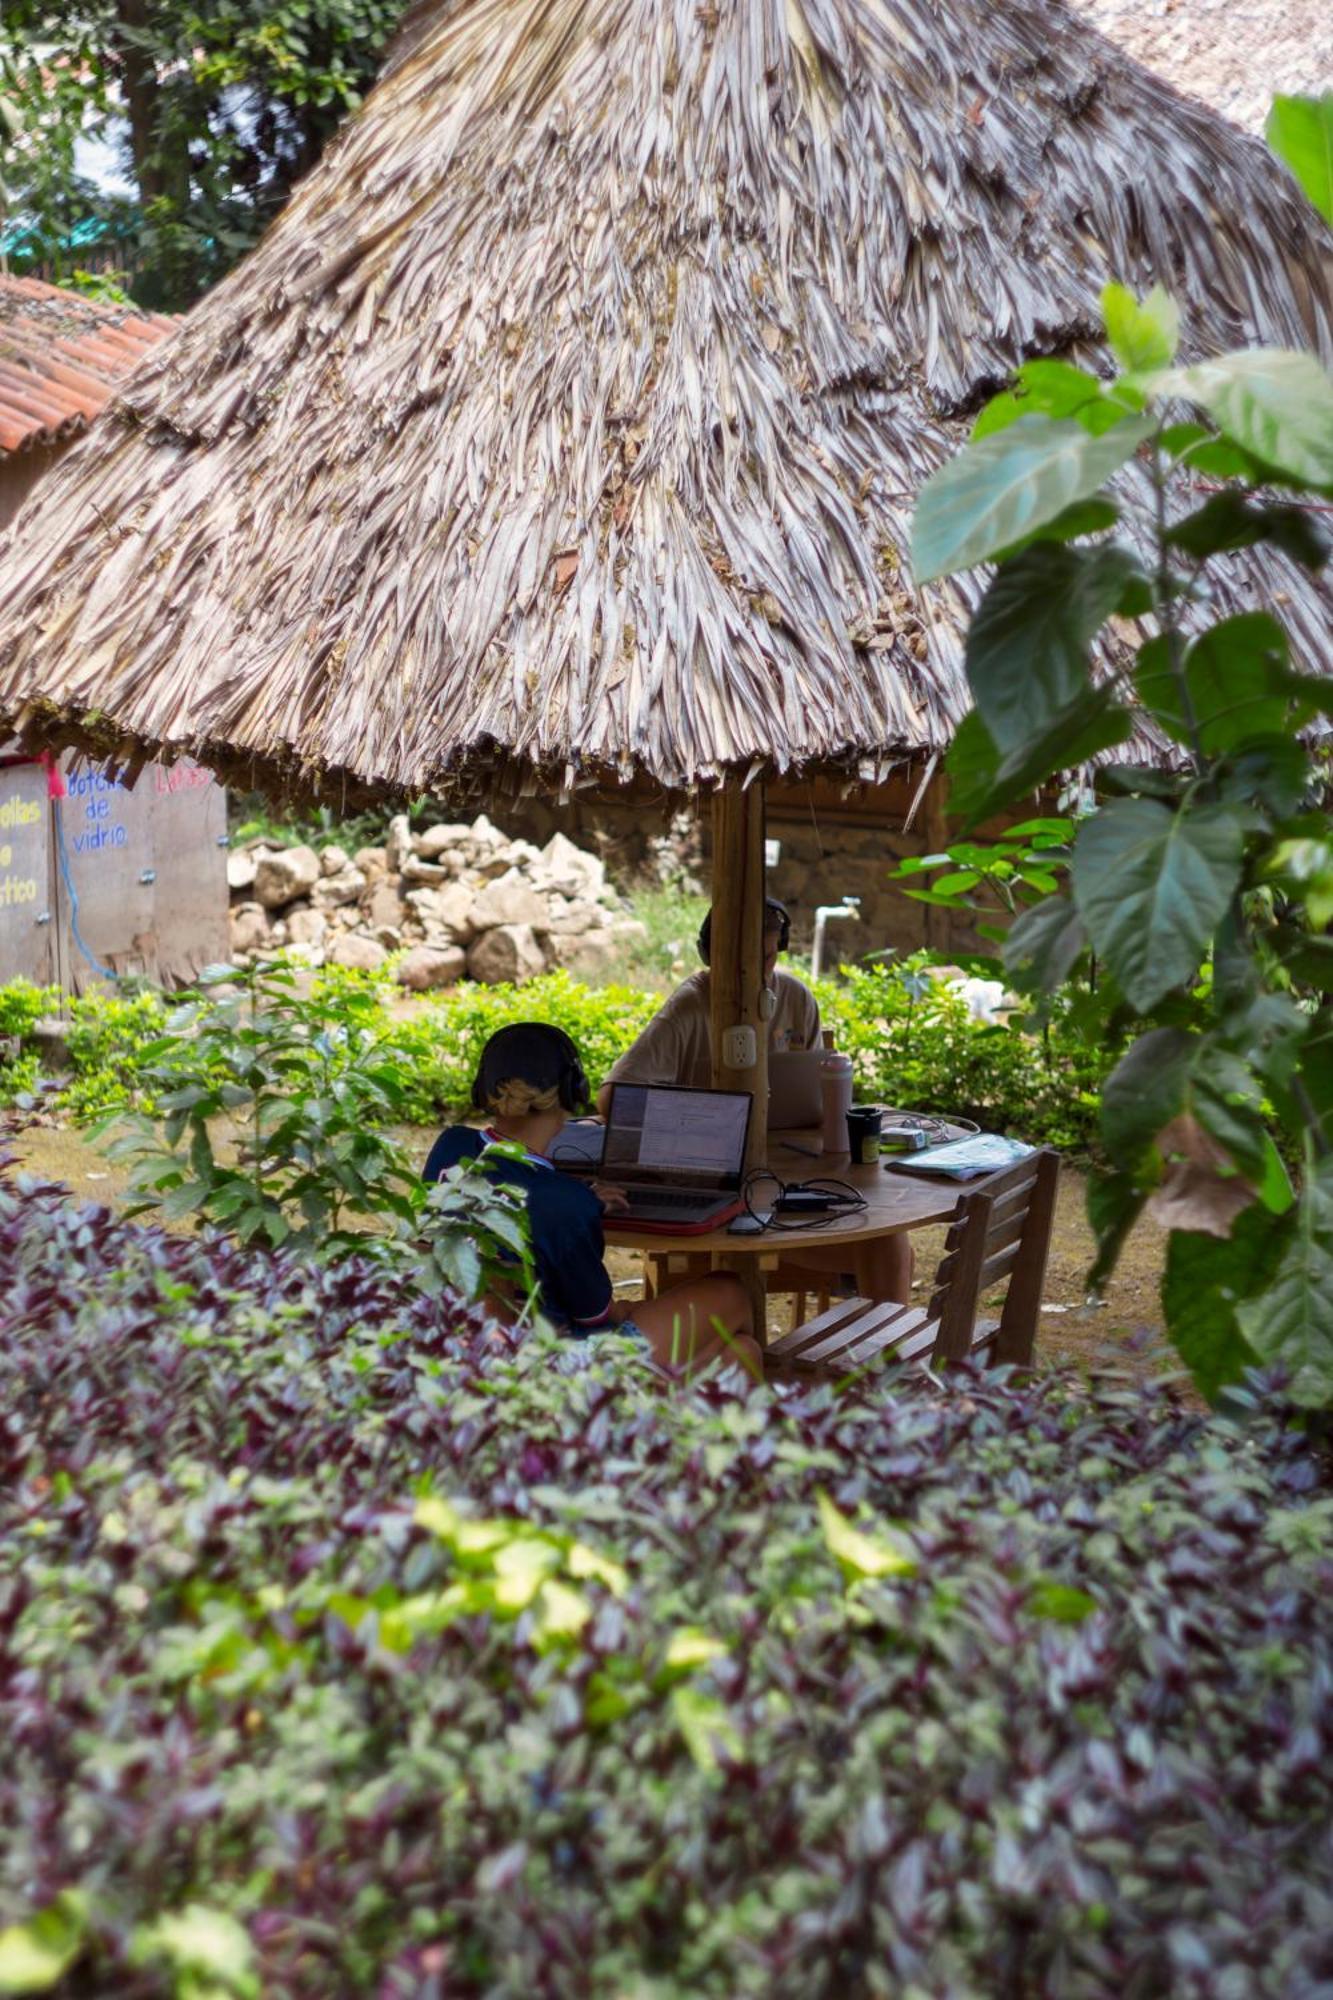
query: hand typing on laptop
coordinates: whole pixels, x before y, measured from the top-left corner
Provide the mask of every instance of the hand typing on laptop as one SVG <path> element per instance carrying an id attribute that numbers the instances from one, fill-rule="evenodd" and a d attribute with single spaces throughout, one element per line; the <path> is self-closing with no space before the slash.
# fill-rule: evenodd
<path id="1" fill-rule="evenodd" d="M 605 1127 L 567 1126 L 553 1152 L 554 1164 L 564 1172 L 584 1176 L 606 1212 L 614 1214 L 636 1230 L 673 1234 L 700 1234 L 725 1223 L 744 1206 L 740 1190 L 751 1106 L 749 1094 L 673 1087 L 614 1084 Z"/>
<path id="2" fill-rule="evenodd" d="M 431 1182 L 468 1160 L 514 1189 L 525 1204 L 540 1310 L 568 1339 L 638 1341 L 660 1365 L 689 1372 L 715 1361 L 736 1361 L 755 1377 L 763 1375 L 747 1292 L 735 1277 L 719 1271 L 626 1306 L 616 1300 L 605 1263 L 602 1218 L 606 1208 L 633 1207 L 641 1194 L 665 1203 L 719 1199 L 710 1161 L 725 1155 L 740 1175 L 750 1100 L 747 1096 L 702 1104 L 695 1093 L 630 1093 L 622 1126 L 590 1131 L 575 1122 L 588 1106 L 588 1085 L 579 1052 L 568 1036 L 548 1023 L 515 1023 L 492 1034 L 482 1052 L 472 1091 L 473 1109 L 487 1121 L 480 1127 L 455 1125 L 439 1135 L 425 1167 Z M 637 1187 L 621 1167 L 635 1161 L 649 1185 Z"/>

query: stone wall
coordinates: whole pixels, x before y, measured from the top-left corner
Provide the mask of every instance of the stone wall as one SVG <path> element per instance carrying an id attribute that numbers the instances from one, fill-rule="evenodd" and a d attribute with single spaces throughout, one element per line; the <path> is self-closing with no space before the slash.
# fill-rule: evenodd
<path id="1" fill-rule="evenodd" d="M 361 847 L 351 855 L 341 846 L 280 848 L 258 839 L 229 855 L 231 956 L 244 962 L 284 948 L 305 963 L 374 969 L 401 951 L 394 976 L 403 987 L 419 991 L 447 986 L 465 975 L 488 984 L 523 981 L 558 965 L 594 977 L 643 929 L 625 913 L 599 856 L 582 851 L 558 830 L 541 846 L 505 835 L 484 816 L 471 823 L 439 823 L 413 832 L 406 817 L 394 819 L 385 845 Z"/>
<path id="2" fill-rule="evenodd" d="M 260 840 L 230 856 L 232 952 L 241 957 L 287 947 L 312 962 L 372 966 L 405 949 L 396 977 L 410 989 L 445 985 L 464 975 L 486 981 L 521 980 L 558 964 L 595 978 L 641 928 L 630 920 L 615 885 L 654 879 L 706 894 L 709 880 L 711 819 L 708 808 L 630 794 L 559 804 L 532 797 L 505 805 L 499 828 L 487 817 L 411 830 L 406 818 L 397 818 L 383 847 L 274 850 Z M 904 953 L 926 945 L 950 958 L 983 946 L 965 918 L 920 904 L 887 880 L 898 859 L 939 850 L 949 837 L 937 784 L 923 791 L 905 779 L 844 794 L 827 785 L 770 787 L 766 827 L 780 854 L 768 875 L 769 889 L 791 909 L 795 948 L 809 952 L 817 906 L 859 897 L 860 919 L 833 923 L 827 930 L 825 966 L 890 948 Z"/>
<path id="3" fill-rule="evenodd" d="M 906 775 L 878 786 L 858 786 L 845 793 L 827 782 L 769 787 L 766 833 L 779 844 L 779 862 L 768 871 L 768 887 L 791 911 L 794 946 L 809 952 L 817 906 L 838 904 L 846 895 L 860 898 L 860 920 L 829 925 L 826 956 L 854 958 L 890 947 L 904 953 L 926 945 L 948 956 L 987 948 L 965 916 L 920 904 L 888 881 L 889 872 L 903 858 L 939 851 L 952 835 L 943 811 L 943 783 L 935 779 L 922 790 L 917 777 Z M 540 842 L 560 826 L 581 846 L 601 856 L 614 880 L 671 879 L 707 894 L 711 837 L 710 809 L 630 795 L 623 802 L 602 796 L 561 806 L 540 799 L 522 799 L 504 809 L 504 823 L 510 832 Z"/>

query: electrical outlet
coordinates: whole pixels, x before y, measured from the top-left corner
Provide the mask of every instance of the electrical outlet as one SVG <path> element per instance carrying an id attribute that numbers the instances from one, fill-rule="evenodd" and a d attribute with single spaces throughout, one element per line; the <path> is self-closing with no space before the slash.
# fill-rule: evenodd
<path id="1" fill-rule="evenodd" d="M 755 1029 L 748 1025 L 739 1025 L 725 1030 L 723 1046 L 725 1066 L 732 1069 L 748 1069 L 757 1062 L 757 1046 Z"/>

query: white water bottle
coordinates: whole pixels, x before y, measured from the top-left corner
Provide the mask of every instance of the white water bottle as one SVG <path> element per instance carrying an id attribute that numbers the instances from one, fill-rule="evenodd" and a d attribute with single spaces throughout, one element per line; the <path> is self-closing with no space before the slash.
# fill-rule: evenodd
<path id="1" fill-rule="evenodd" d="M 822 1098 L 822 1149 L 827 1154 L 849 1154 L 847 1116 L 853 1100 L 853 1064 L 848 1056 L 829 1049 L 820 1063 L 820 1074 Z"/>

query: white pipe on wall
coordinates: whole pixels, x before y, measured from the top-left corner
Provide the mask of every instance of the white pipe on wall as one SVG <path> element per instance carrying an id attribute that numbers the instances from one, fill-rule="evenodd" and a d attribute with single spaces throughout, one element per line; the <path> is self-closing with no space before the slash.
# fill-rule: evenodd
<path id="1" fill-rule="evenodd" d="M 826 926 L 829 921 L 842 920 L 859 920 L 859 897 L 845 896 L 838 905 L 818 906 L 815 911 L 811 968 L 811 979 L 816 979 L 821 975 Z"/>

